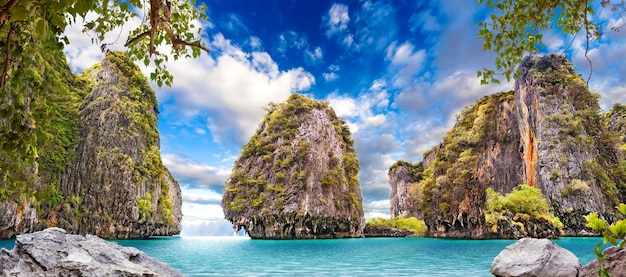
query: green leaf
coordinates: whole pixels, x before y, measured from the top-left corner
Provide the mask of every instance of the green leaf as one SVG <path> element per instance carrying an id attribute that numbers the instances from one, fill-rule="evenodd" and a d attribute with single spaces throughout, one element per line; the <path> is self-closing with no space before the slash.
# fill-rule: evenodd
<path id="1" fill-rule="evenodd" d="M 615 224 L 610 226 L 609 228 L 612 234 L 617 237 L 622 237 L 626 236 L 626 223 L 624 220 L 620 220 L 615 223 Z"/>
<path id="2" fill-rule="evenodd" d="M 29 10 L 22 6 L 16 6 L 12 11 L 11 16 L 8 21 L 10 23 L 24 20 L 29 17 Z"/>
<path id="3" fill-rule="evenodd" d="M 585 218 L 587 221 L 586 227 L 588 227 L 594 230 L 599 232 L 603 232 L 607 227 L 606 220 L 600 219 L 599 220 L 598 215 L 595 211 L 586 216 Z"/>
<path id="4" fill-rule="evenodd" d="M 621 213 L 624 215 L 626 215 L 626 204 L 622 203 L 621 203 L 617 206 L 616 207 L 620 212 Z"/>

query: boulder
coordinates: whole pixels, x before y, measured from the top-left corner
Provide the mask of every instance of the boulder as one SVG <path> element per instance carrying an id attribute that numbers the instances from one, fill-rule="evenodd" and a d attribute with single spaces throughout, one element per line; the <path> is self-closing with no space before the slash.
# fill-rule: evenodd
<path id="1" fill-rule="evenodd" d="M 11 251 L 2 248 L 0 258 L 0 275 L 7 276 L 136 276 L 182 276 L 178 271 L 159 261 L 148 256 L 144 252 L 132 247 L 123 247 L 113 242 L 109 242 L 92 235 L 83 236 L 66 234 L 65 230 L 58 228 L 48 228 L 43 231 L 17 236 L 15 246 Z"/>
<path id="2" fill-rule="evenodd" d="M 523 238 L 513 244 L 508 246 L 494 259 L 490 272 L 496 276 L 529 276 L 537 277 L 544 276 L 548 277 L 567 276 L 577 276 L 578 269 L 581 266 L 576 256 L 571 252 L 546 239 Z"/>
<path id="3" fill-rule="evenodd" d="M 604 259 L 600 262 L 596 260 L 593 261 L 580 268 L 578 276 L 584 277 L 589 276 L 598 276 L 598 272 L 601 265 L 604 265 L 605 269 L 606 269 L 609 276 L 626 276 L 626 249 L 613 246 L 604 250 L 604 253 L 609 255 L 609 257 Z"/>

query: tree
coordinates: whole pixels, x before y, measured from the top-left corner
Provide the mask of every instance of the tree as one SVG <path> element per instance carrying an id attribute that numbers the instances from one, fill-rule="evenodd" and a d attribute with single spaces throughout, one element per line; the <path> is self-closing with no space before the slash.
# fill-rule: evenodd
<path id="1" fill-rule="evenodd" d="M 89 12 L 95 14 L 97 18 L 84 23 L 84 32 L 94 33 L 93 43 L 101 43 L 101 50 L 105 51 L 109 43 L 102 42 L 106 33 L 124 25 L 132 17 L 143 17 L 141 24 L 135 29 L 129 31 L 129 38 L 125 43 L 130 57 L 135 60 L 141 60 L 148 66 L 152 61 L 157 69 L 149 77 L 160 85 L 171 85 L 173 77 L 167 70 L 164 63 L 170 55 L 175 59 L 182 57 L 198 57 L 203 50 L 209 52 L 200 39 L 201 29 L 194 25 L 195 20 L 206 20 L 205 6 L 197 6 L 194 0 L 3 0 L 0 8 L 0 152 L 16 164 L 20 163 L 31 164 L 37 155 L 36 150 L 34 132 L 37 122 L 31 117 L 30 103 L 37 98 L 38 92 L 42 87 L 42 53 L 60 51 L 70 41 L 63 35 L 67 25 L 76 24 L 79 17 L 86 18 Z M 171 45 L 171 53 L 158 52 L 159 46 Z M 6 168 L 0 168 L 0 176 L 8 175 Z"/>
<path id="2" fill-rule="evenodd" d="M 481 78 L 481 84 L 494 83 L 499 83 L 499 79 L 494 75 L 503 75 L 508 82 L 516 72 L 517 66 L 525 55 L 529 53 L 538 52 L 538 46 L 543 46 L 543 31 L 550 29 L 557 29 L 563 34 L 576 36 L 583 35 L 585 40 L 585 56 L 592 67 L 591 62 L 587 56 L 591 42 L 600 38 L 602 32 L 599 22 L 591 20 L 595 12 L 593 0 L 527 0 L 523 1 L 515 0 L 477 0 L 493 10 L 491 16 L 478 24 L 481 28 L 478 35 L 483 39 L 483 50 L 493 51 L 496 55 L 495 65 L 496 69 L 484 68 L 476 74 Z M 600 0 L 600 7 L 609 9 L 621 18 L 626 9 L 624 0 L 613 2 L 609 0 Z M 612 31 L 619 31 L 624 24 L 612 27 Z M 591 69 L 587 82 L 591 76 Z"/>

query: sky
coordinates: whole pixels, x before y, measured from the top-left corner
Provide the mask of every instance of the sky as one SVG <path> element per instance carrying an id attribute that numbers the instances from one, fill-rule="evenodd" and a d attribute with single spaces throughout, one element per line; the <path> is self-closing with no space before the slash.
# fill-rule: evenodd
<path id="1" fill-rule="evenodd" d="M 388 169 L 397 160 L 420 161 L 424 152 L 441 142 L 443 135 L 454 125 L 455 117 L 464 107 L 472 104 L 482 96 L 512 89 L 513 82 L 504 82 L 500 85 L 481 85 L 475 73 L 484 67 L 493 68 L 495 54 L 483 51 L 477 24 L 492 12 L 475 1 L 419 1 L 349 0 L 345 1 L 273 0 L 206 0 L 208 21 L 198 23 L 202 28 L 202 38 L 210 50 L 198 58 L 169 61 L 167 67 L 174 78 L 173 86 L 160 88 L 153 82 L 159 103 L 159 125 L 163 161 L 181 186 L 183 198 L 183 235 L 231 235 L 230 224 L 225 220 L 220 204 L 225 182 L 241 150 L 263 119 L 265 105 L 285 101 L 291 93 L 300 93 L 321 101 L 327 101 L 339 117 L 345 119 L 351 130 L 360 164 L 359 176 L 366 218 L 389 217 L 389 196 Z M 626 103 L 626 30 L 612 32 L 609 27 L 625 24 L 608 10 L 599 10 L 592 18 L 600 22 L 605 32 L 599 40 L 591 44 L 588 56 L 592 59 L 593 75 L 590 84 L 591 89 L 601 94 L 601 107 L 606 111 L 614 102 Z M 71 43 L 64 50 L 73 71 L 81 72 L 102 59 L 103 54 L 88 34 L 83 33 L 80 20 L 64 31 Z M 565 37 L 555 31 L 545 31 L 543 53 L 567 54 L 583 77 L 589 75 L 589 64 L 584 56 L 585 46 L 582 37 Z M 126 38 L 124 29 L 111 32 L 103 41 L 111 44 L 108 49 L 122 49 Z M 126 29 L 137 25 L 141 20 L 136 18 L 127 23 Z M 152 69 L 139 65 L 147 75 Z"/>

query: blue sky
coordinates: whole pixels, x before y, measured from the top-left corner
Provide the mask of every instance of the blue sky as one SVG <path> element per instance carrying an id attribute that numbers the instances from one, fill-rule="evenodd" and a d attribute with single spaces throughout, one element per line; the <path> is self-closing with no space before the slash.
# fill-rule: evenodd
<path id="1" fill-rule="evenodd" d="M 161 109 L 159 123 L 163 161 L 178 180 L 183 190 L 183 235 L 229 233 L 228 225 L 223 218 L 220 203 L 224 184 L 241 149 L 264 117 L 262 107 L 271 102 L 282 102 L 293 92 L 303 93 L 315 99 L 327 101 L 350 126 L 361 166 L 360 177 L 366 217 L 389 216 L 388 168 L 397 160 L 419 161 L 423 152 L 437 144 L 454 123 L 455 115 L 484 95 L 512 89 L 514 84 L 481 86 L 475 72 L 484 67 L 492 67 L 494 55 L 483 51 L 476 23 L 489 15 L 490 11 L 475 1 L 389 1 L 375 0 L 329 1 L 279 0 L 267 1 L 238 0 L 206 0 L 208 20 L 197 25 L 203 26 L 202 37 L 212 52 L 193 60 L 180 60 L 167 65 L 175 79 L 172 88 L 155 88 Z M 589 52 L 594 69 L 590 87 L 602 94 L 601 103 L 605 110 L 614 102 L 626 103 L 626 31 L 612 32 L 608 28 L 622 23 L 610 11 L 601 11 L 595 15 L 607 31 Z M 80 23 L 65 30 L 71 42 L 65 51 L 72 69 L 78 73 L 103 58 L 97 44 L 92 46 L 89 35 L 81 33 Z M 550 31 L 545 33 L 545 53 L 566 53 L 585 77 L 589 73 L 581 38 L 564 37 Z M 112 32 L 105 40 L 115 41 L 119 32 Z M 110 47 L 121 50 L 124 38 Z M 140 19 L 133 19 L 127 25 L 136 27 Z"/>

